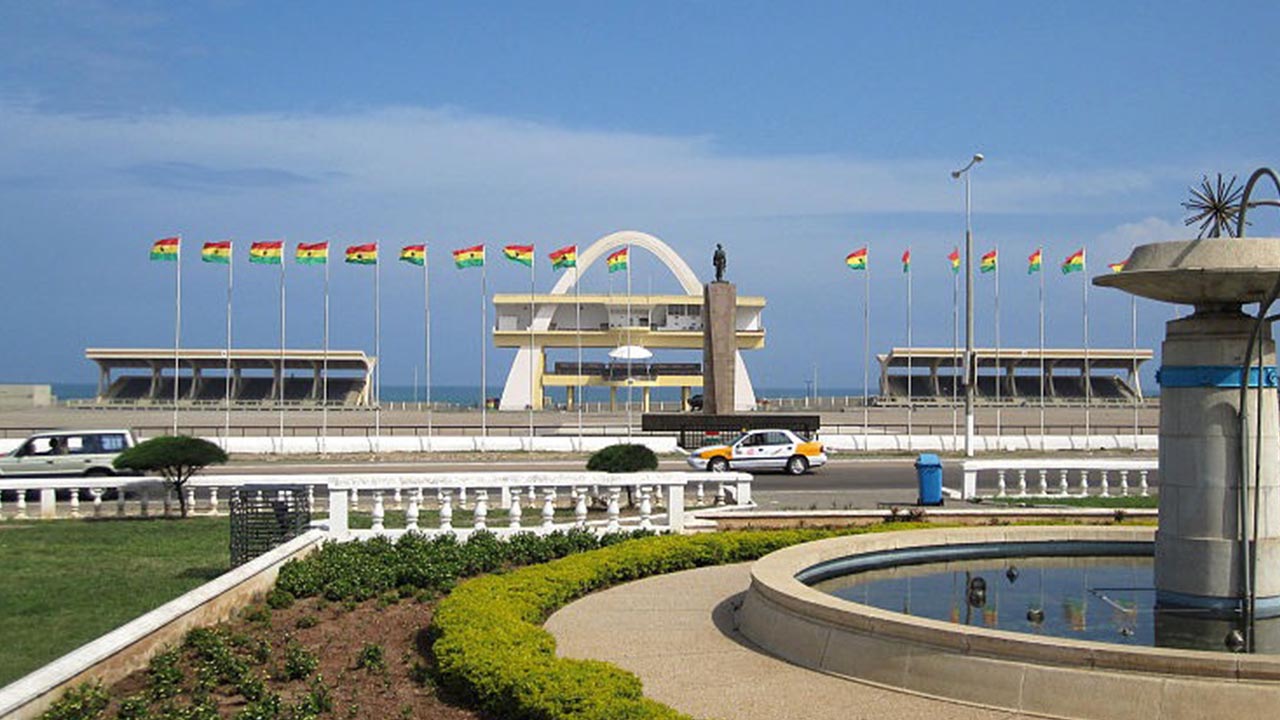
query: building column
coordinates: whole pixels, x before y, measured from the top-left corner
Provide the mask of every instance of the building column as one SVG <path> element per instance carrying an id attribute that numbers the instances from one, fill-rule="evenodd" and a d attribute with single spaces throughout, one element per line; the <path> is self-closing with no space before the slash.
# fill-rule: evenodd
<path id="1" fill-rule="evenodd" d="M 689 386 L 682 386 L 680 389 L 680 397 L 681 403 L 680 410 L 683 411 L 688 410 L 688 402 L 690 398 L 692 388 Z"/>
<path id="2" fill-rule="evenodd" d="M 148 394 L 148 399 L 153 400 L 156 398 L 162 377 L 162 372 L 158 364 L 151 362 L 151 382 Z"/>
<path id="3" fill-rule="evenodd" d="M 566 410 L 570 411 L 574 410 L 577 402 L 576 393 L 576 387 L 572 386 L 566 386 Z"/>
<path id="4" fill-rule="evenodd" d="M 231 396 L 233 400 L 239 400 L 240 389 L 242 378 L 242 368 L 238 366 L 233 366 L 232 375 L 228 380 L 231 384 Z"/>
<path id="5" fill-rule="evenodd" d="M 609 385 L 609 408 L 611 412 L 616 411 L 617 397 L 617 387 L 613 385 Z"/>
<path id="6" fill-rule="evenodd" d="M 642 412 L 646 413 L 650 412 L 650 406 L 651 388 L 645 385 L 642 389 Z"/>
<path id="7" fill-rule="evenodd" d="M 187 394 L 188 399 L 194 400 L 197 396 L 200 384 L 202 380 L 202 374 L 201 369 L 193 364 L 192 371 L 192 382 Z"/>
<path id="8" fill-rule="evenodd" d="M 105 393 L 110 384 L 110 373 L 109 368 L 99 363 L 99 374 L 97 394 L 98 400 L 102 400 Z"/>
<path id="9" fill-rule="evenodd" d="M 322 397 L 322 363 L 313 363 L 313 381 L 309 396 L 309 400 L 316 401 Z"/>

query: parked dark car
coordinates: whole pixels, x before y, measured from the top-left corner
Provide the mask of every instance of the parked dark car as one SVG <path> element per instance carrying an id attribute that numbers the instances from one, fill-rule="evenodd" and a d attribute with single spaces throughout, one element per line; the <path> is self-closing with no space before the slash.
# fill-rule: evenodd
<path id="1" fill-rule="evenodd" d="M 689 411 L 696 412 L 702 411 L 703 407 L 704 399 L 702 394 L 697 394 L 690 397 L 687 402 L 688 408 Z"/>

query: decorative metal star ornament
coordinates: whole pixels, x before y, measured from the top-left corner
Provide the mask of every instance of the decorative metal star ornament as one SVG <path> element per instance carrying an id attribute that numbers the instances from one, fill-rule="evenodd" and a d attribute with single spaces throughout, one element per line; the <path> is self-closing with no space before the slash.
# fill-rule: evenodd
<path id="1" fill-rule="evenodd" d="M 1214 182 L 1206 176 L 1202 177 L 1201 186 L 1188 188 L 1191 194 L 1190 199 L 1181 205 L 1192 213 L 1184 221 L 1186 226 L 1199 224 L 1198 238 L 1232 236 L 1240 209 L 1240 204 L 1243 188 L 1236 186 L 1237 178 L 1233 176 L 1225 182 L 1222 174 L 1218 173 Z"/>

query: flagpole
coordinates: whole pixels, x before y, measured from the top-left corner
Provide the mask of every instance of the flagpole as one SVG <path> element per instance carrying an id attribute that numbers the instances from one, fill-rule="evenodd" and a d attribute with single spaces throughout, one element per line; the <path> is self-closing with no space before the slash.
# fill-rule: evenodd
<path id="1" fill-rule="evenodd" d="M 1041 258 L 1041 268 L 1037 271 L 1040 275 L 1038 303 L 1039 307 L 1039 323 L 1038 327 L 1039 339 L 1039 375 L 1040 379 L 1039 420 L 1039 432 L 1041 440 L 1041 451 L 1045 450 L 1046 445 L 1045 434 L 1045 414 L 1046 410 L 1045 389 L 1044 347 L 1045 329 L 1044 306 L 1044 294 L 1045 282 L 1044 277 L 1042 247 L 1037 250 Z"/>
<path id="2" fill-rule="evenodd" d="M 374 403 L 375 425 L 374 448 L 375 452 L 380 451 L 380 387 L 382 374 L 381 369 L 382 365 L 380 350 L 380 264 L 378 256 L 378 243 L 374 243 L 374 263 L 375 267 L 374 290 L 374 340 L 375 344 L 374 351 L 375 355 L 374 378 Z"/>
<path id="3" fill-rule="evenodd" d="M 175 323 L 174 366 L 173 415 L 173 435 L 178 436 L 178 410 L 180 359 L 181 307 L 181 272 L 182 260 L 181 243 L 182 237 L 179 233 L 178 254 L 175 269 Z"/>
<path id="4" fill-rule="evenodd" d="M 424 241 L 423 274 L 424 300 L 424 342 L 425 364 L 425 397 L 427 405 L 428 448 L 431 449 L 431 442 L 433 435 L 432 378 L 431 369 L 431 345 L 429 287 L 429 260 L 427 256 L 429 244 Z"/>
<path id="5" fill-rule="evenodd" d="M 286 301 L 285 264 L 283 256 L 283 249 L 285 242 L 281 240 L 281 255 L 279 259 L 280 273 L 280 357 L 278 398 L 279 406 L 279 425 L 280 451 L 283 451 L 285 426 L 285 403 L 286 367 Z"/>
<path id="6" fill-rule="evenodd" d="M 232 303 L 233 281 L 233 260 L 234 256 L 233 243 L 228 247 L 227 270 L 226 336 L 225 381 L 225 388 L 224 439 L 223 448 L 226 449 L 229 441 L 229 435 L 231 411 L 231 372 L 232 334 Z"/>
<path id="7" fill-rule="evenodd" d="M 579 269 L 577 261 L 577 248 L 575 244 L 574 251 L 575 315 L 577 366 L 577 372 L 578 384 L 576 392 L 576 403 L 578 427 L 578 450 L 582 452 L 583 436 L 583 398 L 584 387 L 581 380 L 582 376 L 582 337 L 580 296 L 581 292 Z"/>
<path id="8" fill-rule="evenodd" d="M 536 253 L 531 253 L 530 266 L 530 305 L 529 346 L 530 351 L 529 362 L 529 409 L 528 413 L 530 442 L 528 450 L 533 452 L 534 422 L 534 405 L 535 399 L 534 395 L 535 375 L 534 365 L 535 357 L 535 343 L 534 328 L 536 283 L 535 279 Z"/>
<path id="9" fill-rule="evenodd" d="M 1131 295 L 1131 361 L 1133 385 L 1136 387 L 1140 386 L 1137 380 L 1137 362 L 1136 358 L 1137 338 L 1137 295 Z M 1133 393 L 1133 410 L 1134 450 L 1138 451 L 1139 413 L 1139 401 L 1138 394 Z"/>
<path id="10" fill-rule="evenodd" d="M 997 245 L 995 250 L 996 256 L 994 287 L 995 355 L 995 388 L 996 410 L 996 442 L 998 448 L 1002 434 L 1001 421 L 1002 423 L 1001 388 L 1003 372 L 1000 361 L 1001 338 L 1000 333 L 1000 265 Z"/>
<path id="11" fill-rule="evenodd" d="M 913 417 L 913 380 L 912 376 L 913 370 L 912 306 L 912 274 L 910 270 L 910 248 L 908 248 L 905 266 L 907 296 L 906 300 L 907 340 L 907 367 L 908 371 L 907 378 L 907 445 L 909 451 L 912 447 Z"/>
<path id="12" fill-rule="evenodd" d="M 958 296 L 959 282 L 957 269 L 953 267 L 953 316 L 952 375 L 952 425 L 953 449 L 958 449 L 960 444 L 959 440 L 957 404 L 958 400 L 959 375 L 958 326 L 959 317 Z"/>
<path id="13" fill-rule="evenodd" d="M 488 390 L 485 386 L 485 372 L 488 361 L 488 339 L 484 335 L 489 332 L 489 320 L 485 302 L 489 295 L 487 276 L 489 271 L 488 263 L 481 259 L 480 268 L 480 437 L 489 437 L 489 405 Z"/>
<path id="14" fill-rule="evenodd" d="M 328 399 L 328 381 L 329 323 L 330 316 L 329 299 L 329 283 L 330 275 L 329 262 L 328 241 L 326 241 L 324 260 L 323 305 L 323 341 L 322 364 L 322 433 L 320 447 L 322 456 L 327 453 L 327 421 Z"/>
<path id="15" fill-rule="evenodd" d="M 865 265 L 864 290 L 865 288 L 863 321 L 864 342 L 863 415 L 863 448 L 864 452 L 868 449 L 869 437 L 869 361 L 870 355 L 869 351 L 870 293 L 870 277 L 869 246 Z"/>
<path id="16" fill-rule="evenodd" d="M 632 389 L 633 385 L 632 374 L 631 342 L 632 310 L 632 278 L 629 245 L 627 245 L 627 292 L 626 315 L 626 334 L 627 356 L 626 360 L 627 374 L 627 437 L 629 442 L 632 434 L 632 406 L 633 396 Z"/>
<path id="17" fill-rule="evenodd" d="M 1089 352 L 1088 305 L 1088 284 L 1087 257 L 1082 250 L 1082 316 L 1084 348 L 1084 383 L 1086 396 L 1085 415 L 1085 450 L 1089 452 L 1091 444 L 1090 438 L 1091 428 L 1091 399 L 1092 395 Z"/>

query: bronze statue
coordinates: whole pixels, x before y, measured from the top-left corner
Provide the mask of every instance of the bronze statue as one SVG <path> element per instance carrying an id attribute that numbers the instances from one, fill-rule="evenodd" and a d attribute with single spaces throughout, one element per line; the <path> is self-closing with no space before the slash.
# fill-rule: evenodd
<path id="1" fill-rule="evenodd" d="M 716 249 L 713 255 L 713 264 L 715 268 L 715 282 L 723 282 L 725 269 L 727 263 L 726 256 L 721 244 L 717 243 Z"/>

